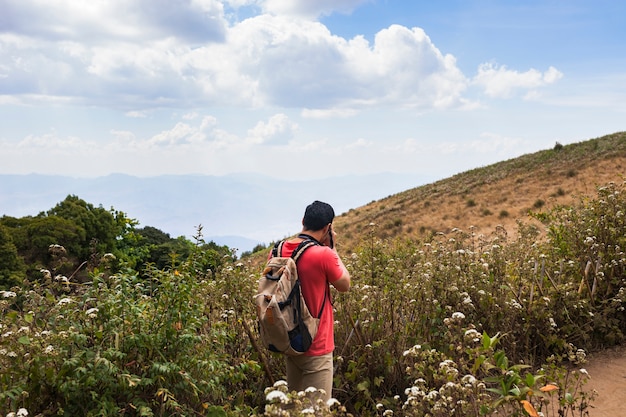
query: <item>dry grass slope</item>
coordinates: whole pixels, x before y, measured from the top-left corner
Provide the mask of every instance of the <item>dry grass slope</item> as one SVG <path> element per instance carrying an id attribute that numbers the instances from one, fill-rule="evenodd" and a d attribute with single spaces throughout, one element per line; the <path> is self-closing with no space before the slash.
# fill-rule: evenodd
<path id="1" fill-rule="evenodd" d="M 557 143 L 553 148 L 461 173 L 452 177 L 402 192 L 349 211 L 336 219 L 335 228 L 340 237 L 340 251 L 345 254 L 353 250 L 362 238 L 373 229 L 375 234 L 380 238 L 401 237 L 426 237 L 430 234 L 440 232 L 446 233 L 455 228 L 487 235 L 497 231 L 505 231 L 510 238 L 516 235 L 518 219 L 530 224 L 529 212 L 545 210 L 557 205 L 569 205 L 578 201 L 582 197 L 595 195 L 597 187 L 612 182 L 622 182 L 626 171 L 626 132 L 620 132 L 602 137 L 564 146 Z"/>

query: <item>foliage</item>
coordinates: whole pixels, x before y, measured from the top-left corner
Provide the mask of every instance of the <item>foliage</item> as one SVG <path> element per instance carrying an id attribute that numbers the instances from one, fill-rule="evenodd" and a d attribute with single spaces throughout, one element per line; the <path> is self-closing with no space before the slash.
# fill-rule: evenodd
<path id="1" fill-rule="evenodd" d="M 13 286 L 21 284 L 24 277 L 25 265 L 22 259 L 18 256 L 17 249 L 11 237 L 6 228 L 0 225 L 0 288 L 9 288 Z"/>
<path id="2" fill-rule="evenodd" d="M 245 383 L 261 373 L 256 361 L 246 357 L 247 343 L 241 342 L 237 330 L 231 328 L 230 317 L 224 280 L 208 280 L 197 268 L 204 265 L 202 250 L 198 250 L 178 269 L 148 271 L 149 279 L 143 279 L 130 269 L 117 274 L 99 273 L 91 281 L 83 284 L 50 282 L 34 285 L 30 291 L 2 292 L 0 308 L 2 319 L 0 361 L 3 371 L 0 377 L 0 414 L 22 407 L 34 414 L 79 415 L 188 415 L 192 413 L 202 413 L 217 404 L 222 409 L 238 414 L 250 409 L 243 401 L 255 396 L 254 392 L 246 393 Z"/>
<path id="3" fill-rule="evenodd" d="M 88 279 L 87 271 L 97 269 L 104 254 L 112 254 L 115 260 L 108 266 L 117 272 L 124 268 L 132 268 L 143 277 L 151 268 L 164 269 L 171 268 L 187 260 L 194 251 L 194 243 L 183 237 L 174 238 L 154 227 L 137 228 L 137 222 L 129 218 L 123 212 L 95 207 L 74 195 L 70 195 L 51 209 L 34 217 L 15 218 L 7 216 L 1 217 L 0 254 L 0 288 L 7 289 L 26 278 L 32 282 L 40 281 L 45 278 L 40 271 L 45 268 L 54 276 L 74 276 L 79 282 Z M 203 253 L 205 270 L 215 271 L 224 264 L 225 258 L 234 257 L 229 248 L 210 242 L 202 242 L 203 247 L 198 249 Z M 55 245 L 64 247 L 63 256 L 51 250 Z"/>
<path id="4" fill-rule="evenodd" d="M 166 264 L 145 263 L 139 274 L 137 265 L 151 253 L 140 242 L 159 245 L 170 241 L 152 241 L 131 228 L 119 242 L 117 253 L 136 260 L 134 266 L 106 253 L 90 265 L 88 281 L 77 281 L 72 274 L 56 281 L 54 277 L 65 256 L 62 245 L 48 247 L 49 265 L 41 280 L 0 292 L 0 415 L 26 408 L 31 415 L 290 415 L 519 416 L 587 416 L 594 395 L 584 390 L 587 375 L 583 368 L 586 352 L 624 342 L 626 295 L 624 240 L 626 233 L 624 184 L 599 188 L 597 199 L 581 199 L 580 205 L 534 214 L 545 222 L 549 238 L 541 241 L 538 228 L 520 223 L 518 237 L 510 241 L 501 228 L 487 236 L 457 229 L 447 234 L 434 234 L 425 240 L 380 239 L 374 224 L 353 254 L 344 254 L 344 260 L 353 277 L 353 288 L 347 293 L 333 293 L 335 316 L 335 403 L 318 404 L 312 391 L 290 392 L 284 381 L 284 358 L 258 348 L 253 299 L 260 267 L 254 257 L 239 260 L 202 241 L 201 232 L 185 257 L 172 255 Z"/>

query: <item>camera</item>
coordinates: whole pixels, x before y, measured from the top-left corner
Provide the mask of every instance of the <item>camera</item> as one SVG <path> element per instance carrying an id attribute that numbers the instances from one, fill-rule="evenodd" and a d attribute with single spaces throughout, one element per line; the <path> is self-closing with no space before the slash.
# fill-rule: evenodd
<path id="1" fill-rule="evenodd" d="M 329 227 L 329 232 L 328 230 L 329 236 L 329 246 L 331 249 L 334 248 L 334 241 L 333 236 L 332 223 Z"/>

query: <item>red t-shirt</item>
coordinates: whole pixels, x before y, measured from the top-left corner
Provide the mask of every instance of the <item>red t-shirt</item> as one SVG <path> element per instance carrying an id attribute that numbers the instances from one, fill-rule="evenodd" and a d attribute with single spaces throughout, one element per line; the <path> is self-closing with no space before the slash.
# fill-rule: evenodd
<path id="1" fill-rule="evenodd" d="M 337 253 L 329 247 L 315 245 L 308 248 L 297 261 L 298 275 L 301 282 L 301 290 L 306 303 L 312 315 L 317 316 L 324 303 L 324 305 L 317 334 L 311 346 L 305 355 L 310 356 L 317 356 L 329 353 L 334 350 L 334 319 L 333 310 L 329 296 L 329 283 L 335 282 L 340 279 L 344 272 Z M 289 256 L 300 245 L 300 240 L 292 242 L 287 241 L 283 244 L 281 256 Z"/>

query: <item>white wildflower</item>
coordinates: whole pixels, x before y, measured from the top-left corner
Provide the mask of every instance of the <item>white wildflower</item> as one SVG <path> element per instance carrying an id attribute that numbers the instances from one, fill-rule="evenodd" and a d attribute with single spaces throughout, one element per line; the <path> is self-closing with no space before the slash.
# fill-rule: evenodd
<path id="1" fill-rule="evenodd" d="M 15 292 L 11 291 L 1 291 L 0 294 L 1 294 L 3 298 L 14 298 L 18 295 Z"/>
<path id="2" fill-rule="evenodd" d="M 467 387 L 472 386 L 476 384 L 477 380 L 473 375 L 467 374 L 461 380 L 461 382 L 467 386 Z"/>
<path id="3" fill-rule="evenodd" d="M 287 387 L 288 385 L 286 381 L 284 380 L 277 380 L 273 385 L 273 387 L 278 388 L 283 387 Z"/>
<path id="4" fill-rule="evenodd" d="M 340 405 L 340 402 L 335 398 L 330 398 L 326 403 L 326 404 L 329 408 L 335 405 Z"/>
<path id="5" fill-rule="evenodd" d="M 479 342 L 481 339 L 481 334 L 475 329 L 467 329 L 464 335 L 466 340 L 475 342 Z"/>
<path id="6" fill-rule="evenodd" d="M 71 303 L 73 300 L 71 298 L 67 297 L 60 299 L 57 304 L 59 306 Z"/>
<path id="7" fill-rule="evenodd" d="M 416 355 L 421 348 L 421 345 L 414 345 L 413 347 L 403 352 L 403 356 Z"/>
<path id="8" fill-rule="evenodd" d="M 441 368 L 454 367 L 455 365 L 455 364 L 452 360 L 448 359 L 444 360 L 445 361 L 440 362 L 439 366 L 440 370 Z"/>
<path id="9" fill-rule="evenodd" d="M 55 276 L 55 281 L 60 281 L 65 283 L 69 282 L 69 279 L 65 276 L 60 274 Z"/>
<path id="10" fill-rule="evenodd" d="M 289 400 L 288 399 L 287 395 L 281 391 L 276 390 L 269 392 L 266 396 L 266 401 L 271 403 L 276 402 L 285 403 Z"/>
<path id="11" fill-rule="evenodd" d="M 17 412 L 17 417 L 25 417 L 29 415 L 28 410 L 24 408 L 20 408 Z"/>
<path id="12" fill-rule="evenodd" d="M 54 347 L 51 345 L 49 345 L 45 348 L 44 353 L 49 354 L 53 352 L 54 351 Z"/>
<path id="13" fill-rule="evenodd" d="M 465 315 L 461 312 L 456 312 L 452 314 L 452 319 L 457 320 L 461 320 L 465 319 Z"/>

